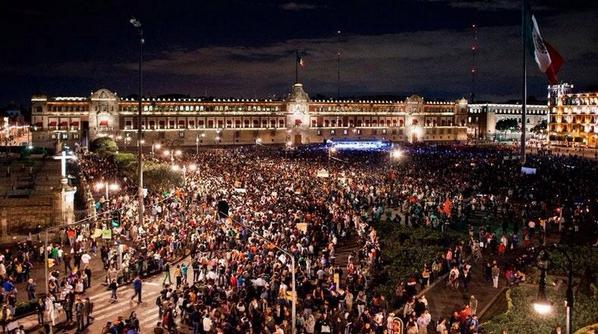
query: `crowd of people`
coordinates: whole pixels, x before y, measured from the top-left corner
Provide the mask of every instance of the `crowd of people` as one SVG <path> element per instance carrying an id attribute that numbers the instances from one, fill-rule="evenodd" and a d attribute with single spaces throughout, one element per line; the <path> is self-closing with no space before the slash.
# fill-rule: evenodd
<path id="1" fill-rule="evenodd" d="M 291 333 L 293 311 L 292 300 L 297 298 L 296 325 L 298 333 L 391 333 L 399 317 L 404 321 L 407 333 L 479 333 L 475 296 L 467 306 L 451 315 L 430 314 L 425 296 L 417 297 L 417 292 L 445 272 L 449 288 L 466 288 L 471 264 L 464 260 L 463 253 L 469 251 L 500 256 L 511 249 L 530 245 L 544 233 L 553 229 L 574 234 L 585 229 L 595 232 L 596 184 L 586 183 L 596 172 L 596 165 L 581 159 L 549 156 L 531 156 L 529 164 L 538 169 L 537 175 L 522 175 L 510 150 L 447 146 L 443 147 L 409 147 L 402 161 L 393 161 L 386 153 L 376 152 L 353 154 L 339 152 L 333 160 L 323 147 L 308 147 L 287 152 L 279 149 L 233 148 L 204 150 L 198 155 L 189 154 L 176 160 L 178 164 L 195 164 L 185 174 L 184 183 L 158 191 L 150 191 L 145 199 L 145 217 L 142 225 L 137 224 L 136 186 L 111 159 L 93 154 L 85 154 L 77 163 L 86 183 L 119 179 L 122 191 L 108 198 L 97 199 L 97 220 L 61 231 L 59 241 L 48 246 L 49 257 L 66 270 L 54 270 L 49 281 L 50 295 L 40 301 L 40 317 L 53 317 L 53 304 L 65 310 L 68 319 L 84 327 L 92 317 L 93 304 L 84 296 L 91 283 L 90 256 L 99 253 L 104 266 L 106 286 L 139 282 L 140 277 L 163 272 L 163 289 L 155 303 L 161 319 L 154 333 L 175 332 L 177 327 L 187 326 L 195 333 Z M 487 224 L 470 232 L 471 244 L 456 240 L 453 246 L 423 270 L 419 277 L 410 277 L 397 286 L 394 298 L 371 292 L 376 272 L 382 265 L 380 239 L 375 227 L 381 219 L 397 224 L 442 229 L 467 225 L 471 217 L 481 212 Z M 512 284 L 525 280 L 523 265 L 500 269 L 498 264 L 485 261 L 484 275 L 494 287 L 499 275 Z M 139 321 L 133 313 L 107 325 L 104 332 L 118 334 L 139 331 Z M 20 275 L 7 275 L 20 280 L 27 279 L 29 253 L 25 251 L 0 259 L 0 277 L 5 263 L 22 266 Z M 354 244 L 351 254 L 342 262 L 337 260 L 339 245 Z M 502 230 L 492 229 L 490 223 L 499 224 Z M 294 276 L 296 296 L 292 292 Z M 402 313 L 394 313 L 403 304 Z M 119 298 L 114 287 L 113 299 Z M 43 248 L 36 256 L 43 256 Z"/>
<path id="2" fill-rule="evenodd" d="M 488 221 L 502 217 L 502 234 L 481 228 L 474 240 L 487 252 L 499 256 L 511 245 L 530 244 L 533 236 L 543 233 L 537 226 L 557 221 L 561 229 L 577 230 L 592 220 L 595 209 L 589 188 L 583 188 L 584 178 L 590 176 L 596 167 L 574 158 L 538 157 L 530 161 L 542 172 L 535 176 L 521 175 L 510 151 L 460 147 L 433 148 L 417 147 L 410 150 L 408 159 L 402 163 L 389 163 L 386 154 L 348 154 L 331 161 L 324 152 L 311 148 L 289 153 L 276 150 L 255 150 L 250 148 L 211 150 L 180 159 L 179 164 L 195 163 L 197 172 L 186 173 L 185 185 L 171 192 L 176 214 L 172 215 L 162 208 L 151 205 L 152 221 L 159 220 L 176 225 L 180 222 L 191 251 L 191 263 L 184 263 L 189 279 L 177 268 L 175 285 L 169 280 L 156 304 L 162 317 L 159 328 L 171 331 L 176 327 L 175 317 L 193 328 L 194 333 L 225 332 L 289 332 L 291 325 L 291 255 L 296 261 L 296 285 L 298 301 L 297 326 L 299 333 L 375 333 L 388 330 L 396 316 L 383 295 L 372 295 L 370 285 L 376 266 L 380 265 L 380 245 L 374 225 L 392 207 L 399 212 L 388 219 L 407 226 L 422 225 L 432 228 L 464 224 L 474 212 L 484 212 Z M 408 330 L 424 333 L 434 326 L 424 300 L 416 297 L 415 281 L 405 280 L 401 303 L 405 303 L 402 316 Z M 466 286 L 470 265 L 462 260 L 463 245 L 455 241 L 454 247 L 435 268 L 430 268 L 430 276 L 452 271 L 452 286 Z M 447 330 L 477 334 L 479 322 L 474 311 L 468 306 L 447 318 Z M 487 263 L 490 283 L 496 288 L 499 275 L 514 283 L 525 278 L 520 269 L 500 267 L 495 263 Z M 338 245 L 352 238 L 359 245 L 345 263 L 338 263 L 335 258 Z M 563 172 L 559 159 L 578 169 L 573 173 Z M 317 177 L 322 169 L 327 169 L 327 177 Z M 221 212 L 223 201 L 231 212 Z M 566 182 L 571 188 L 561 187 Z"/>

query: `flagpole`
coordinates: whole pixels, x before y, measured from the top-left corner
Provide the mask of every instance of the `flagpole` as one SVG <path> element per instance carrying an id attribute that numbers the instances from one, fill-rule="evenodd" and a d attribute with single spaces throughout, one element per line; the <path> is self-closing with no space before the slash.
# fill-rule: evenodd
<path id="1" fill-rule="evenodd" d="M 299 83 L 298 76 L 299 54 L 298 50 L 296 50 L 295 67 L 295 83 Z"/>
<path id="2" fill-rule="evenodd" d="M 340 97 L 340 74 L 341 68 L 340 70 L 341 62 L 341 51 L 340 47 L 341 37 L 341 30 L 338 30 L 337 33 L 338 46 L 337 53 L 337 99 L 341 98 Z"/>
<path id="3" fill-rule="evenodd" d="M 522 105 L 521 128 L 521 142 L 520 146 L 521 152 L 521 160 L 522 166 L 526 161 L 526 128 L 527 86 L 527 73 L 526 50 L 526 13 L 526 0 L 522 0 L 522 27 L 521 31 L 522 47 Z"/>

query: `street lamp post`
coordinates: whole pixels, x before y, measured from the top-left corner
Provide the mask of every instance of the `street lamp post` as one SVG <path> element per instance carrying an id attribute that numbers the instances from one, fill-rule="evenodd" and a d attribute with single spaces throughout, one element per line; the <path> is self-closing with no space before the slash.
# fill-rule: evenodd
<path id="1" fill-rule="evenodd" d="M 138 171 L 139 175 L 138 196 L 138 226 L 142 226 L 144 213 L 144 201 L 143 178 L 143 168 L 142 145 L 141 141 L 143 136 L 141 124 L 142 124 L 142 95 L 143 91 L 142 88 L 143 78 L 142 73 L 143 51 L 144 37 L 141 22 L 135 18 L 131 18 L 130 23 L 137 29 L 139 36 L 139 54 L 138 73 L 139 77 L 138 116 L 137 127 L 138 125 Z"/>
<path id="2" fill-rule="evenodd" d="M 199 151 L 199 135 L 197 135 L 196 138 L 195 142 L 196 144 L 196 155 L 198 155 Z"/>
<path id="3" fill-rule="evenodd" d="M 539 260 L 538 267 L 539 265 L 541 272 L 540 277 L 538 297 L 533 306 L 535 311 L 540 314 L 549 314 L 552 310 L 552 303 L 546 298 L 546 285 L 547 265 L 549 257 L 548 248 L 542 250 Z M 571 334 L 573 330 L 572 326 L 574 297 L 573 292 L 573 263 L 568 253 L 557 245 L 550 247 L 562 253 L 567 260 L 567 275 L 566 306 L 566 333 Z"/>

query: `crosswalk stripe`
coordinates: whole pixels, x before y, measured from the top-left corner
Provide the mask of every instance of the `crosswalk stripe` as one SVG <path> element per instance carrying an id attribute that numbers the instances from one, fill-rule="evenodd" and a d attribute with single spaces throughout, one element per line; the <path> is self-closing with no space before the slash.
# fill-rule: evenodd
<path id="1" fill-rule="evenodd" d="M 97 320 L 104 319 L 108 317 L 121 315 L 124 316 L 126 315 L 121 312 L 128 310 L 134 311 L 134 309 L 130 307 L 134 305 L 137 306 L 137 303 L 131 304 L 130 296 L 126 296 L 118 300 L 118 302 L 113 304 L 109 304 L 109 300 L 105 300 L 107 301 L 109 306 L 101 307 L 105 305 L 95 308 L 100 310 L 94 312 L 94 316 Z M 160 294 L 160 291 L 146 293 L 145 297 L 151 298 L 155 297 Z"/>
<path id="2" fill-rule="evenodd" d="M 89 297 L 91 299 L 90 300 L 94 301 L 102 298 L 106 296 L 106 297 L 110 295 L 111 295 L 112 290 L 108 290 L 93 295 Z M 131 287 L 127 285 L 128 286 L 119 287 L 117 290 L 117 295 L 120 293 L 129 292 L 127 291 L 132 291 L 132 289 Z"/>
<path id="3" fill-rule="evenodd" d="M 152 314 L 158 314 L 159 312 L 158 307 L 156 306 L 138 315 L 139 318 L 142 319 L 146 316 Z"/>
<path id="4" fill-rule="evenodd" d="M 140 320 L 140 327 L 147 327 L 154 326 L 157 322 L 161 321 L 158 310 L 156 309 L 154 314 L 150 316 L 145 317 L 141 322 Z"/>
<path id="5" fill-rule="evenodd" d="M 96 300 L 109 295 L 111 294 L 111 290 L 106 290 L 102 292 L 100 292 L 90 296 L 91 301 L 92 300 Z M 133 292 L 133 288 L 131 283 L 126 285 L 122 285 L 117 288 L 117 294 L 128 291 Z M 144 281 L 143 286 L 156 287 L 162 287 L 162 284 L 155 282 L 145 282 Z M 143 288 L 142 286 L 142 290 L 143 292 Z"/>

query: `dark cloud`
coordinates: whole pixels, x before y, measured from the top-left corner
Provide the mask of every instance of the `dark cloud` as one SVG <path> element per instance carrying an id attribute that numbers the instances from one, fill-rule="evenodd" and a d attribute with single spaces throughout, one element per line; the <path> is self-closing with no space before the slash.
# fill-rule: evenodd
<path id="1" fill-rule="evenodd" d="M 101 86 L 116 90 L 125 95 L 136 92 L 137 49 L 135 32 L 127 21 L 133 15 L 143 21 L 146 35 L 145 56 L 145 85 L 147 94 L 182 93 L 194 95 L 261 96 L 283 95 L 294 80 L 295 50 L 301 50 L 306 64 L 300 77 L 309 92 L 336 95 L 336 52 L 341 48 L 341 91 L 347 95 L 370 94 L 421 94 L 431 98 L 456 98 L 469 95 L 471 87 L 470 68 L 471 23 L 477 23 L 479 42 L 477 92 L 478 98 L 498 101 L 519 97 L 521 75 L 520 0 L 468 0 L 284 1 L 271 0 L 169 1 L 147 0 L 142 7 L 116 0 L 92 1 L 84 6 L 74 0 L 50 3 L 39 0 L 32 0 L 33 5 L 28 3 L 0 4 L 0 27 L 6 37 L 0 57 L 0 105 L 10 100 L 26 101 L 32 92 L 43 91 L 55 94 L 85 94 Z M 538 0 L 532 1 L 543 36 L 566 58 L 559 78 L 575 83 L 579 89 L 596 85 L 598 46 L 597 5 L 579 0 Z M 546 93 L 546 81 L 529 58 L 529 94 L 543 97 Z M 338 29 L 343 31 L 340 43 L 335 33 Z"/>
<path id="2" fill-rule="evenodd" d="M 469 70 L 471 63 L 468 45 L 470 32 L 466 30 L 439 30 L 377 35 L 346 35 L 340 44 L 335 37 L 328 38 L 291 40 L 262 46 L 248 47 L 231 46 L 201 48 L 184 52 L 171 52 L 145 63 L 145 70 L 156 75 L 183 76 L 212 81 L 224 80 L 220 94 L 237 95 L 251 95 L 256 91 L 263 94 L 271 93 L 273 86 L 280 85 L 279 89 L 287 89 L 294 76 L 294 51 L 298 46 L 307 51 L 304 57 L 306 66 L 301 71 L 302 80 L 310 92 L 330 94 L 336 91 L 336 51 L 341 48 L 342 89 L 345 94 L 359 94 L 422 92 L 435 96 L 457 97 L 468 96 L 471 88 Z M 485 99 L 498 99 L 503 100 L 517 97 L 519 93 L 521 48 L 520 41 L 520 26 L 479 27 L 480 47 L 478 57 L 478 97 Z M 596 55 L 596 30 L 586 26 L 580 26 L 579 22 L 591 22 L 589 13 L 567 15 L 565 20 L 546 19 L 544 33 L 559 50 L 567 60 L 560 77 L 564 80 L 590 84 L 595 77 L 590 73 L 598 73 L 598 65 L 588 61 L 590 55 Z M 529 58 L 530 93 L 540 96 L 545 95 L 544 78 Z M 180 88 L 190 94 L 199 94 L 192 88 L 181 81 Z M 577 67 L 579 63 L 587 65 L 585 73 L 578 73 Z M 132 62 L 122 66 L 133 71 L 137 66 Z M 578 22 L 573 29 L 570 22 Z M 589 43 L 576 43 L 584 39 Z M 251 90 L 244 89 L 245 85 L 250 86 Z"/>
<path id="3" fill-rule="evenodd" d="M 287 2 L 282 4 L 279 7 L 284 10 L 290 11 L 294 11 L 313 10 L 319 7 L 313 4 L 304 3 L 292 2 Z"/>

